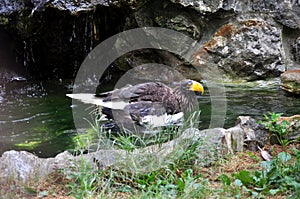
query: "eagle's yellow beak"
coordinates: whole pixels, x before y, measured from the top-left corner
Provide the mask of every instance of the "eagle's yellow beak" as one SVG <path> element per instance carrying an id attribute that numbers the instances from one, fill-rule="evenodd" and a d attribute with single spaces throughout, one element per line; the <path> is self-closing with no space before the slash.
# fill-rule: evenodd
<path id="1" fill-rule="evenodd" d="M 204 92 L 204 88 L 199 82 L 195 81 L 194 80 L 189 89 L 190 90 L 196 92 L 201 92 L 202 95 Z"/>

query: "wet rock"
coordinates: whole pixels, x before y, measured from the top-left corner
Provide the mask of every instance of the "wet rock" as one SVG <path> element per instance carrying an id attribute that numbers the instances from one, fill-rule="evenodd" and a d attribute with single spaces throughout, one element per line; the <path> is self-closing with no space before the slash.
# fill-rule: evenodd
<path id="1" fill-rule="evenodd" d="M 229 1 L 219 0 L 207 1 L 203 0 L 197 1 L 199 0 L 172 0 L 172 2 L 177 3 L 185 7 L 189 7 L 196 10 L 201 13 L 214 13 L 222 9 L 242 14 L 253 12 L 266 14 L 271 17 L 272 17 L 284 25 L 290 28 L 296 29 L 300 27 L 300 9 L 299 11 L 300 3 L 297 1 L 290 1 L 292 0 L 286 1 L 282 0 L 278 1 L 273 0 L 265 1 L 257 0 L 259 1 L 247 1 L 233 0 Z"/>
<path id="2" fill-rule="evenodd" d="M 292 45 L 292 51 L 291 49 L 294 61 L 298 62 L 299 64 L 300 62 L 300 37 L 298 37 L 294 43 Z"/>
<path id="3" fill-rule="evenodd" d="M 196 10 L 203 13 L 209 12 L 211 13 L 215 12 L 221 8 L 222 8 L 223 2 L 223 0 L 214 0 L 210 1 L 200 0 L 201 1 L 193 0 L 170 0 L 174 3 L 178 3 L 185 7 L 191 7 Z"/>
<path id="4" fill-rule="evenodd" d="M 0 15 L 7 19 L 8 23 L 3 22 L 5 31 L 12 36 L 14 51 L 18 53 L 14 59 L 21 61 L 23 68 L 26 68 L 35 78 L 73 78 L 86 55 L 101 41 L 119 31 L 125 22 L 126 9 L 120 8 L 114 4 L 107 4 L 107 1 L 50 1 L 46 0 L 42 1 L 33 1 L 28 0 L 26 4 L 22 1 L 4 1 L 9 3 L 0 4 L 3 9 Z"/>
<path id="5" fill-rule="evenodd" d="M 257 18 L 255 19 L 241 20 L 235 23 L 228 23 L 219 28 L 211 39 L 203 45 L 203 47 L 194 54 L 194 60 L 196 64 L 198 63 L 201 67 L 204 65 L 212 66 L 211 62 L 215 64 L 217 68 L 225 74 L 230 76 L 235 79 L 243 79 L 250 80 L 263 79 L 267 77 L 276 77 L 285 70 L 283 59 L 283 54 L 281 36 L 281 28 L 273 23 L 270 23 L 262 19 Z"/>
<path id="6" fill-rule="evenodd" d="M 290 70 L 281 74 L 280 79 L 281 77 L 281 88 L 286 91 L 295 94 L 300 94 L 300 70 Z"/>

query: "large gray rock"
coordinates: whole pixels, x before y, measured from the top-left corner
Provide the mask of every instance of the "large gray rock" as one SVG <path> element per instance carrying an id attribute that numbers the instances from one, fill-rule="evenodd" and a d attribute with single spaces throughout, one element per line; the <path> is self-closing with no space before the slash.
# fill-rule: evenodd
<path id="1" fill-rule="evenodd" d="M 267 14 L 275 19 L 279 22 L 288 27 L 295 29 L 300 28 L 300 2 L 291 0 L 285 1 L 287 0 L 272 0 L 264 1 L 260 0 L 256 1 L 240 0 L 232 0 L 228 1 L 222 0 L 214 0 L 210 1 L 200 0 L 171 0 L 172 2 L 180 4 L 185 7 L 189 7 L 194 9 L 201 13 L 215 13 L 221 9 L 228 10 L 232 10 L 237 13 L 249 13 L 254 12 L 259 13 L 263 13 Z"/>
<path id="2" fill-rule="evenodd" d="M 195 62 L 204 65 L 211 65 L 210 62 L 215 63 L 220 70 L 234 78 L 239 79 L 253 80 L 279 76 L 285 69 L 283 58 L 283 54 L 281 36 L 281 28 L 273 23 L 269 23 L 263 19 L 256 18 L 256 19 L 241 20 L 235 23 L 229 23 L 224 25 L 216 31 L 212 39 L 205 43 L 202 48 L 195 53 Z M 202 60 L 206 60 L 205 64 Z"/>
<path id="3" fill-rule="evenodd" d="M 34 182 L 38 180 L 42 180 L 46 177 L 52 172 L 54 168 L 63 168 L 71 166 L 69 162 L 71 155 L 66 152 L 62 153 L 58 155 L 54 158 L 50 158 L 46 159 L 40 158 L 30 153 L 23 151 L 17 152 L 19 151 L 8 151 L 3 153 L 0 159 L 0 183 L 5 181 L 10 180 L 23 184 L 22 183 Z"/>

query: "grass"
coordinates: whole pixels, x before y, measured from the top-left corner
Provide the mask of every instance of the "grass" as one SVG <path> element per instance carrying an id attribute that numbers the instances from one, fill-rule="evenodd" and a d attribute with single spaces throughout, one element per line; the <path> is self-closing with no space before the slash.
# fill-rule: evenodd
<path id="1" fill-rule="evenodd" d="M 99 199 L 104 198 L 277 198 L 299 198 L 299 182 L 300 144 L 293 144 L 288 147 L 283 147 L 279 145 L 265 146 L 265 150 L 268 150 L 275 158 L 269 162 L 264 162 L 260 156 L 260 152 L 250 152 L 248 151 L 223 157 L 208 167 L 202 167 L 197 164 L 197 154 L 194 153 L 197 143 L 172 163 L 155 171 L 143 173 L 143 174 L 120 171 L 110 167 L 103 169 L 96 168 L 84 159 L 80 159 L 72 169 L 71 171 L 62 170 L 52 174 L 44 181 L 36 185 L 32 185 L 23 190 L 23 195 L 19 189 L 17 198 L 61 198 L 65 199 L 84 198 L 95 198 Z M 9 193 L 0 191 L 2 196 Z"/>
<path id="2" fill-rule="evenodd" d="M 179 152 L 175 151 L 176 158 L 172 158 L 167 164 L 162 164 L 154 170 L 146 170 L 143 172 L 133 172 L 129 170 L 121 170 L 114 167 L 99 168 L 97 164 L 93 164 L 85 159 L 81 155 L 86 149 L 79 151 L 80 159 L 76 162 L 75 166 L 67 170 L 61 170 L 54 173 L 46 180 L 36 185 L 28 186 L 31 191 L 31 195 L 23 194 L 21 198 L 31 198 L 35 194 L 35 198 L 95 198 L 99 199 L 104 198 L 216 198 L 300 198 L 300 144 L 294 143 L 288 145 L 288 147 L 279 145 L 265 146 L 264 150 L 269 151 L 274 158 L 267 162 L 262 159 L 259 152 L 253 152 L 247 151 L 237 154 L 224 156 L 209 165 L 203 166 L 200 161 L 199 156 L 199 150 L 203 145 L 203 140 L 193 140 Z M 160 137 L 159 133 L 156 140 L 153 138 L 144 140 L 134 136 L 108 137 L 101 134 L 96 137 L 98 145 L 103 144 L 107 147 L 114 147 L 125 150 L 129 153 L 152 144 L 160 143 L 162 145 L 166 141 L 166 137 Z M 91 123 L 93 129 L 98 133 L 103 133 L 97 124 Z M 174 148 L 177 150 L 183 148 Z"/>

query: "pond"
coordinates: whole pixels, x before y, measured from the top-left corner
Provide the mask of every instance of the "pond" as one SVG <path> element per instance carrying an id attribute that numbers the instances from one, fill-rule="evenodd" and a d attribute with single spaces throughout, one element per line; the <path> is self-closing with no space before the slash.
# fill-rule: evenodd
<path id="1" fill-rule="evenodd" d="M 1 85 L 0 98 L 0 154 L 8 150 L 24 150 L 32 152 L 40 157 L 52 157 L 61 152 L 74 147 L 73 138 L 77 133 L 74 126 L 71 106 L 73 102 L 64 95 L 69 91 L 68 87 L 71 81 L 62 82 L 56 81 L 47 81 L 35 82 L 25 81 L 23 82 L 12 82 Z M 225 119 L 225 128 L 231 127 L 235 124 L 237 116 L 242 115 L 250 115 L 257 119 L 261 119 L 263 114 L 270 112 L 281 112 L 288 116 L 300 113 L 300 99 L 283 92 L 280 88 L 280 83 L 279 79 L 268 81 L 258 81 L 246 83 L 225 83 L 226 93 L 227 113 Z M 209 89 L 204 96 L 199 96 L 199 103 L 201 110 L 201 119 L 200 128 L 204 129 L 209 127 L 211 112 Z"/>
<path id="2" fill-rule="evenodd" d="M 75 133 L 73 124 L 72 111 L 70 107 L 71 100 L 67 99 L 65 96 L 66 91 L 65 84 L 53 81 L 35 82 L 26 81 L 22 82 L 11 82 L 1 85 L 0 102 L 0 154 L 8 150 L 24 150 L 32 152 L 41 157 L 51 157 L 71 146 L 72 146 L 72 137 Z"/>

